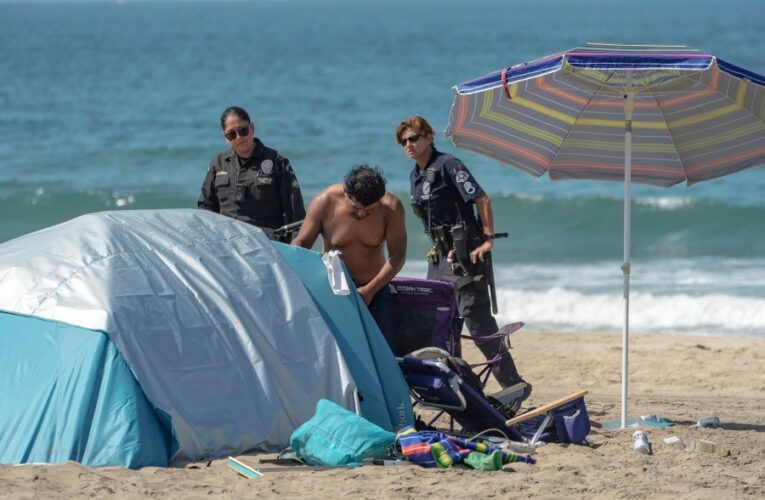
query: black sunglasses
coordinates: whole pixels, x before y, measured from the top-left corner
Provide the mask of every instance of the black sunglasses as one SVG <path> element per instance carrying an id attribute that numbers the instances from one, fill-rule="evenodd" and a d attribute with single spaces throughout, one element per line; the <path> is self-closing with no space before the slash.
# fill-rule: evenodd
<path id="1" fill-rule="evenodd" d="M 237 133 L 239 137 L 243 137 L 247 136 L 250 132 L 250 124 L 245 125 L 247 126 L 243 126 L 225 133 L 224 132 L 224 137 L 229 140 L 233 140 L 237 138 Z"/>
<path id="2" fill-rule="evenodd" d="M 408 142 L 413 144 L 417 142 L 422 136 L 421 134 L 415 134 L 406 138 L 402 138 L 399 142 L 401 146 L 405 146 Z"/>

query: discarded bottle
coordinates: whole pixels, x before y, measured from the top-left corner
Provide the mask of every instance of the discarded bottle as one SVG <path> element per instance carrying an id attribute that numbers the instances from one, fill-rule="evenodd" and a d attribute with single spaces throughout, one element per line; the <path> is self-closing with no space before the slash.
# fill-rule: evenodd
<path id="1" fill-rule="evenodd" d="M 645 432 L 641 430 L 638 430 L 633 433 L 632 437 L 633 443 L 633 449 L 641 453 L 646 454 L 650 454 L 650 445 L 647 436 Z"/>
<path id="2" fill-rule="evenodd" d="M 709 416 L 701 419 L 695 424 L 695 427 L 703 428 L 704 427 L 716 427 L 720 425 L 719 417 L 713 416 Z"/>

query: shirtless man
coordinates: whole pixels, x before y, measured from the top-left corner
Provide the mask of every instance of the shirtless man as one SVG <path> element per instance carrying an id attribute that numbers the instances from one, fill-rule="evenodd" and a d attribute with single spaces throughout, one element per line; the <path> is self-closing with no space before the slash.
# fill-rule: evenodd
<path id="1" fill-rule="evenodd" d="M 333 184 L 317 195 L 309 205 L 306 217 L 298 234 L 291 244 L 310 249 L 320 233 L 323 240 L 323 252 L 339 250 L 343 261 L 353 281 L 392 350 L 396 345 L 395 314 L 392 298 L 388 284 L 404 265 L 407 240 L 403 205 L 397 196 L 385 190 L 385 180 L 380 171 L 364 163 L 353 167 L 346 175 L 343 183 Z M 383 246 L 387 246 L 387 259 Z"/>

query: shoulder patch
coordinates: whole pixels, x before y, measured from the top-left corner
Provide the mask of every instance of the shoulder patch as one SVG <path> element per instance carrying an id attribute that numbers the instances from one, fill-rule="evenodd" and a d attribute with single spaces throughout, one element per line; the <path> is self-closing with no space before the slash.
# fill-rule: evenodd
<path id="1" fill-rule="evenodd" d="M 263 160 L 260 166 L 263 173 L 266 174 L 270 174 L 273 170 L 273 161 L 269 159 L 264 159 L 266 160 Z"/>

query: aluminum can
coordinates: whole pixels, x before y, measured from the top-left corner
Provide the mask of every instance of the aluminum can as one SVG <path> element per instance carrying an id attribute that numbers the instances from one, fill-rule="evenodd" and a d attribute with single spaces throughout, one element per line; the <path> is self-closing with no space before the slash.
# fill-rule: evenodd
<path id="1" fill-rule="evenodd" d="M 637 430 L 632 434 L 633 446 L 634 450 L 644 454 L 650 454 L 650 445 L 647 436 L 645 432 L 641 430 Z"/>

